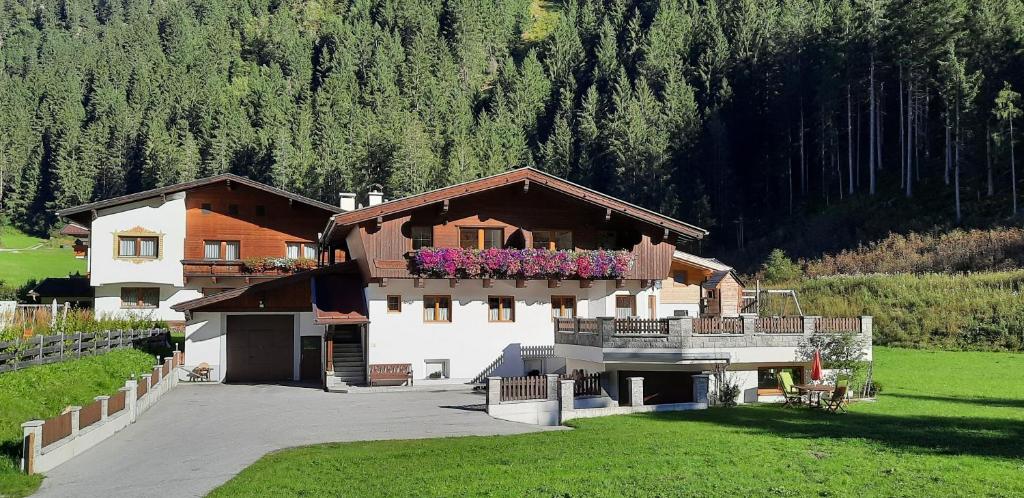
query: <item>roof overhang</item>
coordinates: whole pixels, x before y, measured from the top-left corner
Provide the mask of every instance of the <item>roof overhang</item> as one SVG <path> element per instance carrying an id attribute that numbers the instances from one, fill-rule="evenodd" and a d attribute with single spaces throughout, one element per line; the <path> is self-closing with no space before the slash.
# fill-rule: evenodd
<path id="1" fill-rule="evenodd" d="M 228 173 L 218 175 L 121 196 L 59 210 L 55 213 L 60 217 L 69 219 L 81 225 L 88 225 L 96 211 L 107 208 L 121 205 L 165 196 L 221 182 L 242 185 L 256 189 L 332 213 L 341 213 L 340 207 L 315 200 L 243 177 Z"/>
<path id="2" fill-rule="evenodd" d="M 323 240 L 340 239 L 354 226 L 359 223 L 391 216 L 400 213 L 499 188 L 520 184 L 527 190 L 534 185 L 550 189 L 607 210 L 609 216 L 613 213 L 630 218 L 691 239 L 700 239 L 708 234 L 706 230 L 557 177 L 530 167 L 524 167 L 495 175 L 435 190 L 332 216 L 324 231 Z"/>

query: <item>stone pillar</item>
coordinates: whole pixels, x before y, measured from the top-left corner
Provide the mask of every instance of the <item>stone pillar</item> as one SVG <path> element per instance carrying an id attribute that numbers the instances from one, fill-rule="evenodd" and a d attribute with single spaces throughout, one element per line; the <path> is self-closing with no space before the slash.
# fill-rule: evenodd
<path id="1" fill-rule="evenodd" d="M 109 396 L 101 395 L 94 398 L 95 401 L 99 401 L 101 403 L 100 418 L 100 422 L 104 422 L 107 420 L 109 413 Z"/>
<path id="2" fill-rule="evenodd" d="M 41 454 L 42 442 L 42 432 L 43 420 L 33 420 L 20 424 L 23 430 L 21 468 L 22 471 L 28 474 L 34 474 L 34 460 Z"/>
<path id="3" fill-rule="evenodd" d="M 815 325 L 817 316 L 802 316 L 803 324 L 803 331 L 804 335 L 809 335 L 815 333 Z"/>
<path id="4" fill-rule="evenodd" d="M 547 400 L 557 400 L 558 398 L 559 375 L 555 374 L 546 374 L 547 382 Z"/>
<path id="5" fill-rule="evenodd" d="M 71 432 L 70 436 L 72 439 L 76 437 L 80 429 L 80 416 L 81 406 L 70 406 L 69 409 L 71 416 Z"/>
<path id="6" fill-rule="evenodd" d="M 139 410 L 137 397 L 138 387 L 138 381 L 134 379 L 126 381 L 125 388 L 121 388 L 125 391 L 126 400 L 125 398 L 126 407 L 129 411 L 130 418 L 130 422 L 134 423 L 137 419 Z"/>
<path id="7" fill-rule="evenodd" d="M 643 377 L 627 377 L 627 383 L 629 387 L 630 397 L 629 402 L 629 406 L 643 406 Z"/>
<path id="8" fill-rule="evenodd" d="M 865 315 L 860 317 L 860 333 L 867 336 L 869 339 L 872 335 L 873 331 L 873 317 L 869 315 Z"/>
<path id="9" fill-rule="evenodd" d="M 705 373 L 695 375 L 692 377 L 693 395 L 694 402 L 699 403 L 709 404 L 710 375 Z"/>
<path id="10" fill-rule="evenodd" d="M 749 315 L 741 315 L 740 317 L 742 328 L 742 333 L 745 335 L 752 335 L 756 333 L 757 324 L 756 323 L 757 317 Z"/>
<path id="11" fill-rule="evenodd" d="M 168 373 L 166 378 L 164 379 L 168 381 L 167 384 L 166 389 L 170 389 L 172 387 L 177 384 L 177 376 L 175 373 L 175 369 L 172 358 L 165 358 L 164 363 L 167 367 Z"/>
<path id="12" fill-rule="evenodd" d="M 563 423 L 574 418 L 574 380 L 560 380 L 558 384 L 560 423 Z"/>
<path id="13" fill-rule="evenodd" d="M 598 317 L 598 329 L 601 339 L 602 345 L 610 340 L 615 333 L 614 317 Z"/>
<path id="14" fill-rule="evenodd" d="M 153 367 L 156 372 L 154 381 L 151 377 L 152 385 L 158 386 L 158 389 L 162 391 L 164 387 L 161 383 L 162 377 L 162 365 L 158 355 L 158 360 L 156 365 Z"/>
<path id="15" fill-rule="evenodd" d="M 488 407 L 500 404 L 501 377 L 487 377 L 487 403 Z"/>

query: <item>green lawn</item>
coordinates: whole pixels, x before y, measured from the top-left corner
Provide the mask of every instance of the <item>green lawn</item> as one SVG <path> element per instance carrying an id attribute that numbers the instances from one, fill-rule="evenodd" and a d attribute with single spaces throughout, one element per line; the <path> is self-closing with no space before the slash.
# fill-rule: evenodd
<path id="1" fill-rule="evenodd" d="M 57 415 L 68 405 L 83 406 L 92 402 L 95 396 L 115 393 L 132 374 L 141 374 L 151 369 L 156 361 L 152 355 L 136 350 L 120 350 L 105 354 L 61 363 L 32 367 L 22 370 L 0 374 L 0 496 L 25 496 L 35 491 L 41 481 L 41 476 L 27 476 L 18 472 L 18 460 L 20 456 L 21 423 L 34 419 L 44 419 Z"/>
<path id="2" fill-rule="evenodd" d="M 12 227 L 0 227 L 0 281 L 10 286 L 18 287 L 31 279 L 41 280 L 48 277 L 63 277 L 76 272 L 84 274 L 86 270 L 86 263 L 84 259 L 76 259 L 71 248 L 71 240 L 42 239 L 25 234 Z"/>
<path id="3" fill-rule="evenodd" d="M 829 415 L 817 411 L 760 406 L 652 415 L 621 416 L 577 421 L 573 431 L 512 436 L 326 444 L 271 453 L 213 492 L 212 496 L 281 496 L 314 495 L 389 496 L 923 496 L 997 496 L 1024 495 L 1024 355 L 1007 353 L 915 351 L 878 347 L 876 351 L 876 377 L 886 390 L 875 403 L 857 403 L 846 415 Z"/>

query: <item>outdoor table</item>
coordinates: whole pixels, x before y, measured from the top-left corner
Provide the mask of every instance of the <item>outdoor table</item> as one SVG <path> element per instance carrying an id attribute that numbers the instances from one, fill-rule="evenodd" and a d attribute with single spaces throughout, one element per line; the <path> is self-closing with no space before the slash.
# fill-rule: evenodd
<path id="1" fill-rule="evenodd" d="M 798 384 L 793 387 L 808 394 L 808 404 L 813 407 L 820 405 L 820 401 L 822 393 L 830 394 L 835 390 L 835 386 L 824 384 Z M 816 401 L 813 405 L 811 402 L 811 397 L 816 394 Z"/>

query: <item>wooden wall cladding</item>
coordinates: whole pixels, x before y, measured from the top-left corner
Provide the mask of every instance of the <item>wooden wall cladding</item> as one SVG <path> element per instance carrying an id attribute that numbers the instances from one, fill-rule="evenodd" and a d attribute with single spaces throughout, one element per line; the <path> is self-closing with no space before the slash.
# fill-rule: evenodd
<path id="1" fill-rule="evenodd" d="M 185 259 L 202 259 L 204 255 L 204 240 L 240 241 L 240 258 L 263 257 L 282 257 L 286 255 L 285 242 L 300 242 L 315 243 L 318 232 L 322 231 L 331 213 L 325 210 L 297 202 L 289 203 L 289 199 L 243 185 L 234 184 L 229 188 L 226 183 L 217 183 L 189 190 L 186 195 L 186 226 Z M 208 212 L 203 209 L 203 204 L 209 204 L 212 209 Z M 237 214 L 232 213 L 232 206 L 237 206 Z"/>
<path id="2" fill-rule="evenodd" d="M 636 266 L 626 277 L 632 279 L 664 279 L 669 273 L 674 245 L 671 240 L 662 240 L 662 231 L 635 220 L 614 214 L 606 222 L 604 209 L 537 186 L 524 193 L 521 184 L 506 187 L 451 201 L 447 213 L 443 212 L 441 203 L 427 206 L 391 217 L 385 217 L 379 225 L 374 221 L 361 223 L 358 231 L 368 259 L 375 262 L 369 265 L 370 278 L 401 278 L 410 276 L 408 269 L 396 268 L 394 262 L 405 261 L 405 256 L 412 248 L 409 229 L 414 225 L 429 225 L 433 227 L 433 241 L 435 247 L 459 247 L 459 228 L 502 228 L 505 245 L 511 247 L 532 247 L 534 230 L 572 230 L 575 249 L 596 249 L 603 231 L 615 232 L 636 255 Z"/>
<path id="3" fill-rule="evenodd" d="M 310 283 L 308 279 L 302 279 L 294 283 L 281 285 L 270 289 L 254 291 L 248 291 L 234 298 L 219 302 L 203 307 L 202 311 L 222 312 L 241 311 L 274 312 L 295 312 L 312 311 Z M 259 307 L 262 300 L 263 307 Z"/>

